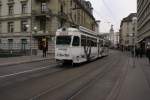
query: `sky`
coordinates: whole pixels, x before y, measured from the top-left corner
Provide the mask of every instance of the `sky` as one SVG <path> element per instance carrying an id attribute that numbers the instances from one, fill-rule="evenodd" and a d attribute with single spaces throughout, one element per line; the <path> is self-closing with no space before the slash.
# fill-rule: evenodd
<path id="1" fill-rule="evenodd" d="M 120 24 L 122 19 L 125 17 L 126 17 L 131 13 L 136 13 L 137 9 L 136 4 L 137 6 L 136 1 L 138 0 L 87 0 L 91 2 L 94 9 L 93 12 L 96 19 L 96 20 L 100 20 L 101 21 L 100 26 L 100 32 L 109 32 L 111 25 L 115 26 L 114 27 L 115 32 L 119 31 Z"/>

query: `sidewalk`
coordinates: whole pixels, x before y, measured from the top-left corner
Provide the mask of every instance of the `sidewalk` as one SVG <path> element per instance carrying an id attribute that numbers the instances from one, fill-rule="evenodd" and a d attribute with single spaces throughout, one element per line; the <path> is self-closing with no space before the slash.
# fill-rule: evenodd
<path id="1" fill-rule="evenodd" d="M 125 80 L 124 80 L 122 85 L 121 86 L 120 91 L 118 95 L 116 100 L 150 100 L 150 77 L 147 76 L 148 74 L 145 73 L 144 69 L 147 68 L 149 69 L 148 73 L 149 73 L 150 76 L 150 65 L 149 63 L 148 65 L 148 62 L 146 58 L 136 58 L 135 61 L 135 67 L 134 65 L 133 58 L 130 57 L 129 59 L 129 63 L 127 67 L 128 69 L 127 68 L 127 73 L 125 77 Z"/>
<path id="2" fill-rule="evenodd" d="M 46 57 L 45 58 L 41 56 L 31 56 L 33 57 L 29 56 L 24 56 L 14 57 L 4 58 L 0 58 L 0 66 L 6 66 L 19 64 L 24 63 L 36 62 L 46 60 L 54 60 L 54 54 L 50 54 L 52 55 L 49 55 Z"/>

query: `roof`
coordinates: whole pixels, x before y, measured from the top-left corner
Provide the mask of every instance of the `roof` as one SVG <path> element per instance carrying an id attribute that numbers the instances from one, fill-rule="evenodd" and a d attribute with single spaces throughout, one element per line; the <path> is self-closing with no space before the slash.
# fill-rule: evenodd
<path id="1" fill-rule="evenodd" d="M 132 22 L 133 17 L 137 17 L 137 13 L 132 13 L 127 16 L 128 17 L 123 18 L 123 20 L 121 22 L 121 27 L 123 23 L 124 22 Z"/>

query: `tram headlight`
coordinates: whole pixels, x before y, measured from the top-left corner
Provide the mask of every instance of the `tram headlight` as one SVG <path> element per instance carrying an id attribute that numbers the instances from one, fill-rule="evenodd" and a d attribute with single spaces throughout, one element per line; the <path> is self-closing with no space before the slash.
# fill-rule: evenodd
<path id="1" fill-rule="evenodd" d="M 77 55 L 76 60 L 79 61 L 79 56 L 78 57 Z"/>

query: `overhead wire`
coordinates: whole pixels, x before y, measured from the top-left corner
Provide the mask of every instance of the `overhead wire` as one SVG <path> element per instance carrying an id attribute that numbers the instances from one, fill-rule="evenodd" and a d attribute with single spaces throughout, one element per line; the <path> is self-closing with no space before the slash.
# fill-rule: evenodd
<path id="1" fill-rule="evenodd" d="M 102 1 L 102 2 L 107 10 L 110 14 L 112 18 L 116 25 L 117 25 L 117 21 L 115 17 L 114 16 L 113 12 L 112 11 L 105 1 L 103 0 Z"/>

